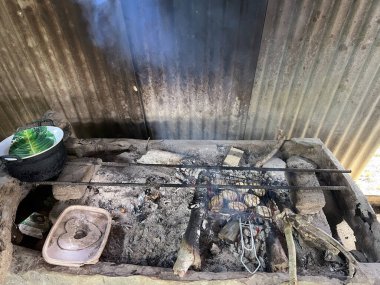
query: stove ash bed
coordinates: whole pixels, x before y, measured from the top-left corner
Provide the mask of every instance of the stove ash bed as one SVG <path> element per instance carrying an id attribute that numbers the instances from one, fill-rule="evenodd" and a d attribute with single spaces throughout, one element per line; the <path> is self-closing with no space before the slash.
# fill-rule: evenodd
<path id="1" fill-rule="evenodd" d="M 373 210 L 350 176 L 319 139 L 290 139 L 280 144 L 276 141 L 147 141 L 127 139 L 95 139 L 83 140 L 70 138 L 65 143 L 69 158 L 62 175 L 52 182 L 21 183 L 2 173 L 1 184 L 2 229 L 0 235 L 1 246 L 1 269 L 5 284 L 22 284 L 40 284 L 45 280 L 60 280 L 61 284 L 72 284 L 74 279 L 90 282 L 137 282 L 202 281 L 221 280 L 235 284 L 247 282 L 254 284 L 277 284 L 289 282 L 306 281 L 330 284 L 342 284 L 348 280 L 374 284 L 379 281 L 375 273 L 380 267 L 380 234 L 380 227 Z M 54 266 L 45 263 L 38 251 L 18 245 L 12 245 L 10 228 L 19 214 L 22 201 L 42 187 L 50 187 L 54 198 L 58 200 L 51 210 L 56 215 L 66 207 L 75 204 L 99 207 L 108 211 L 113 219 L 109 239 L 99 263 L 78 268 Z M 354 248 L 348 248 L 338 228 L 343 221 L 356 239 Z"/>

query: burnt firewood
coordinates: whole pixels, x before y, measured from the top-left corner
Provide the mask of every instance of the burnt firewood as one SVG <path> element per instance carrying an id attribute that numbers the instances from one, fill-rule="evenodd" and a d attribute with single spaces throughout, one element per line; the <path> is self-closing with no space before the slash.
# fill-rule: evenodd
<path id="1" fill-rule="evenodd" d="M 80 139 L 69 137 L 65 143 L 66 151 L 67 149 L 68 154 L 77 156 L 78 157 L 86 157 L 93 156 L 105 153 L 119 153 L 130 150 L 132 147 L 130 140 L 126 139 Z"/>
<path id="2" fill-rule="evenodd" d="M 350 252 L 349 252 L 337 241 L 324 231 L 316 227 L 309 222 L 304 216 L 295 214 L 287 208 L 280 214 L 276 217 L 283 219 L 285 223 L 285 233 L 287 241 L 288 246 L 288 250 L 290 251 L 289 245 L 291 229 L 293 227 L 300 235 L 306 242 L 310 243 L 314 247 L 323 250 L 327 251 L 329 256 L 330 261 L 336 254 L 337 256 L 340 252 L 345 257 L 348 264 L 348 269 L 349 277 L 352 278 L 358 269 L 358 263 L 355 259 Z M 291 258 L 289 253 L 289 270 L 292 268 L 291 263 Z"/>
<path id="3" fill-rule="evenodd" d="M 273 229 L 274 225 L 272 223 L 267 239 L 267 248 L 269 263 L 272 272 L 285 272 L 288 268 L 288 264 L 289 260 L 288 259 L 278 236 L 280 233 L 277 229 Z"/>
<path id="4" fill-rule="evenodd" d="M 255 163 L 255 167 L 261 167 L 273 157 L 276 155 L 276 154 L 281 148 L 285 141 L 286 137 L 283 132 L 283 130 L 278 130 L 277 137 L 277 142 L 273 148 L 272 151 L 267 154 L 258 161 Z"/>
<path id="5" fill-rule="evenodd" d="M 240 224 L 238 220 L 230 220 L 221 230 L 218 235 L 219 238 L 223 240 L 225 240 L 231 243 L 233 243 L 237 240 L 237 236 L 239 235 L 240 228 Z"/>
<path id="6" fill-rule="evenodd" d="M 63 113 L 51 110 L 49 110 L 42 116 L 41 120 L 52 120 L 55 126 L 56 126 L 62 129 L 64 133 L 63 141 L 65 142 L 68 138 L 76 138 L 76 135 L 74 130 L 71 124 Z"/>
<path id="7" fill-rule="evenodd" d="M 289 263 L 289 283 L 290 285 L 294 285 L 298 284 L 297 271 L 296 252 L 295 243 L 293 237 L 292 225 L 290 224 L 288 220 L 284 220 L 284 230 L 288 249 Z"/>
<path id="8" fill-rule="evenodd" d="M 174 274 L 183 277 L 186 273 L 188 269 L 192 266 L 197 269 L 200 269 L 201 263 L 199 241 L 201 229 L 202 221 L 206 218 L 207 208 L 207 188 L 199 187 L 195 189 L 193 200 L 189 207 L 191 208 L 191 212 L 189 222 L 183 238 L 181 242 L 180 247 L 176 261 L 173 268 Z"/>

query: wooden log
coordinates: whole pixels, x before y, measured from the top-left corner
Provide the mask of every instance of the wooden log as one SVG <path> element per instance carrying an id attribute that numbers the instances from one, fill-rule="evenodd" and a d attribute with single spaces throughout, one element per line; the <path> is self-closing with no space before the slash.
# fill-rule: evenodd
<path id="1" fill-rule="evenodd" d="M 278 237 L 280 233 L 279 231 L 272 228 L 271 229 L 267 239 L 267 248 L 269 263 L 272 272 L 285 272 L 288 268 L 288 262 L 289 262 L 288 258 Z"/>
<path id="2" fill-rule="evenodd" d="M 326 250 L 332 255 L 336 255 L 340 252 L 344 255 L 347 261 L 348 265 L 349 277 L 352 278 L 356 272 L 356 268 L 359 266 L 357 262 L 350 252 L 349 252 L 337 241 L 324 231 L 316 227 L 307 221 L 303 216 L 299 215 L 288 215 L 287 220 L 294 227 L 304 240 L 308 241 L 315 247 L 321 249 Z"/>
<path id="3" fill-rule="evenodd" d="M 191 266 L 197 269 L 200 269 L 201 263 L 200 253 L 199 242 L 201 227 L 203 221 L 206 217 L 207 207 L 207 188 L 197 187 L 194 193 L 193 201 L 190 206 L 191 208 L 191 212 L 189 222 L 183 238 L 181 242 L 180 247 L 176 261 L 173 268 L 174 274 L 183 277 Z"/>
<path id="4" fill-rule="evenodd" d="M 292 225 L 286 220 L 284 222 L 284 230 L 288 249 L 289 263 L 289 285 L 297 285 L 298 283 L 297 277 L 296 256 L 296 252 L 295 245 L 293 237 L 292 229 Z"/>
<path id="5" fill-rule="evenodd" d="M 122 152 L 130 149 L 131 143 L 126 139 L 89 139 L 83 140 L 85 139 L 68 138 L 65 144 L 68 154 L 74 155 L 78 157 L 84 157 L 96 155 L 100 153 Z"/>
<path id="6" fill-rule="evenodd" d="M 261 167 L 272 158 L 277 154 L 276 153 L 280 150 L 284 143 L 286 138 L 286 136 L 284 135 L 282 130 L 278 130 L 277 138 L 277 142 L 275 146 L 273 147 L 272 151 L 267 154 L 261 159 L 255 163 L 255 167 Z"/>
<path id="7" fill-rule="evenodd" d="M 63 141 L 65 141 L 70 137 L 76 137 L 75 131 L 74 130 L 70 122 L 68 121 L 63 113 L 50 110 L 48 110 L 42 117 L 43 120 L 48 119 L 52 120 L 54 123 L 54 125 L 62 129 L 64 133 L 64 136 Z"/>
<path id="8" fill-rule="evenodd" d="M 234 243 L 236 240 L 240 230 L 240 225 L 238 220 L 230 220 L 222 229 L 219 233 L 218 236 L 220 239 L 227 241 L 231 243 Z"/>

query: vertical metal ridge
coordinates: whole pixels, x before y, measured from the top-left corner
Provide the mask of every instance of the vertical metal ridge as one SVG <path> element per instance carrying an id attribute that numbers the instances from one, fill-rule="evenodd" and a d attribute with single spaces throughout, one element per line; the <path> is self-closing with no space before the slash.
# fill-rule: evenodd
<path id="1" fill-rule="evenodd" d="M 28 36 L 36 36 L 39 46 L 43 48 L 44 52 L 46 52 L 46 58 L 48 61 L 48 67 L 50 74 L 54 74 L 53 82 L 59 83 L 57 89 L 61 90 L 59 98 L 63 99 L 62 105 L 64 105 L 70 117 L 74 117 L 73 109 L 77 114 L 80 109 L 75 109 L 75 105 L 70 96 L 66 96 L 69 94 L 75 93 L 71 83 L 67 85 L 64 78 L 69 78 L 66 68 L 60 68 L 65 63 L 61 61 L 64 57 L 64 56 L 59 57 L 58 54 L 63 50 L 61 40 L 57 40 L 57 46 L 55 49 L 53 40 L 51 37 L 52 35 L 56 36 L 60 33 L 51 33 L 45 28 L 50 26 L 50 22 L 55 20 L 55 15 L 51 15 L 49 18 L 49 24 L 45 25 L 43 22 L 43 18 L 39 16 L 47 11 L 42 10 L 46 8 L 44 3 L 39 7 L 41 10 L 25 10 L 26 26 L 32 27 L 34 26 L 35 30 L 31 30 Z M 78 114 L 79 120 L 82 115 L 82 113 Z M 63 74 L 63 77 L 59 76 L 59 72 Z M 54 29 L 54 27 L 50 27 L 50 29 Z M 35 34 L 36 31 L 39 34 Z"/>
<path id="2" fill-rule="evenodd" d="M 289 104 L 291 104 L 290 100 L 291 98 L 291 90 L 295 89 L 297 79 L 300 75 L 299 74 L 302 69 L 304 62 L 304 58 L 301 58 L 297 64 L 296 63 L 296 68 L 293 69 L 291 77 L 289 79 L 284 97 L 284 100 L 279 102 L 281 109 L 279 117 L 278 126 L 279 127 L 283 128 L 284 124 L 285 124 L 284 119 L 286 113 L 288 109 Z M 306 31 L 305 36 L 299 39 L 295 36 L 294 41 L 301 41 L 301 54 L 305 54 L 309 47 L 309 43 L 311 35 L 310 31 L 312 27 L 311 23 L 313 14 L 315 13 L 316 2 L 312 0 L 312 9 L 310 9 L 310 14 L 307 18 L 305 26 Z M 320 1 L 316 4 L 319 4 L 318 8 L 322 7 L 323 1 Z M 295 114 L 298 114 L 299 109 L 297 107 Z"/>
<path id="3" fill-rule="evenodd" d="M 286 43 L 281 39 L 288 37 L 289 30 L 284 23 L 281 22 L 281 19 L 285 19 L 291 21 L 293 17 L 286 17 L 287 13 L 290 13 L 291 16 L 294 10 L 295 9 L 291 9 L 291 3 L 288 1 L 282 1 L 278 7 L 276 11 L 287 11 L 275 16 L 273 26 L 273 32 L 275 36 L 275 39 L 272 45 L 269 46 L 267 55 L 269 57 L 273 57 L 278 61 L 278 59 L 272 55 L 274 55 L 277 51 L 277 46 L 284 52 Z M 255 118 L 254 125 L 254 129 L 256 133 L 256 138 L 260 139 L 264 139 L 265 131 L 265 125 L 266 125 L 264 117 L 268 114 L 269 115 L 271 110 L 261 109 L 268 104 L 266 104 L 268 91 L 271 87 L 271 81 L 275 81 L 277 78 L 276 70 L 280 69 L 276 61 L 276 64 L 267 64 L 264 70 L 270 74 L 271 74 L 271 77 L 266 79 L 263 83 L 265 84 L 263 89 L 260 90 L 262 91 L 259 95 L 258 106 L 261 107 L 257 114 L 263 117 L 259 119 L 258 115 Z M 286 33 L 281 31 L 284 29 L 288 32 Z M 281 52 L 281 59 L 283 52 Z M 287 5 L 289 7 L 286 9 Z M 274 78 L 274 73 L 276 75 Z"/>
<path id="4" fill-rule="evenodd" d="M 364 2 L 351 0 L 333 1 L 294 0 L 226 1 L 207 0 L 181 1 L 168 0 L 122 1 L 1 1 L 0 6 L 0 79 L 2 83 L 0 87 L 0 137 L 6 137 L 20 125 L 37 118 L 49 108 L 62 112 L 73 124 L 80 137 L 125 137 L 146 138 L 148 134 L 156 139 L 269 139 L 275 137 L 277 128 L 281 128 L 291 137 L 320 137 L 347 168 L 353 167 L 354 177 L 380 142 L 378 134 L 380 117 L 380 84 L 377 79 L 380 75 L 380 2 L 375 0 Z M 91 16 L 97 16 L 103 21 L 95 25 Z M 102 33 L 104 42 L 99 43 L 96 38 L 97 33 Z"/>
<path id="5" fill-rule="evenodd" d="M 339 94 L 338 90 L 341 84 L 343 79 L 352 67 L 353 56 L 355 56 L 359 47 L 355 45 L 350 53 L 346 57 L 342 59 L 342 65 L 339 64 L 331 65 L 332 70 L 336 71 L 331 73 L 341 73 L 341 74 L 336 81 L 331 83 L 331 91 L 330 93 L 336 95 L 329 98 L 328 102 L 327 107 L 323 114 L 319 125 L 314 135 L 326 141 L 326 137 L 324 134 L 320 134 L 321 130 L 326 123 L 326 118 L 332 111 L 333 100 L 339 99 Z M 350 9 L 355 11 L 351 23 L 347 24 L 348 33 L 350 29 L 358 30 L 357 32 L 352 34 L 361 34 L 365 28 L 367 24 L 367 27 L 370 20 L 368 15 L 372 10 L 372 5 L 367 5 L 362 5 L 359 9 Z M 359 24 L 355 24 L 355 19 L 356 19 Z M 346 37 L 351 38 L 349 34 Z M 340 44 L 344 44 L 345 40 Z M 362 22 L 359 21 L 363 18 Z M 364 10 L 362 12 L 360 8 Z M 358 3 L 363 3 L 362 1 Z"/>
<path id="6" fill-rule="evenodd" d="M 57 75 L 59 72 L 59 68 L 57 68 L 57 60 L 55 56 L 52 57 L 53 50 L 48 48 L 46 44 L 47 36 L 43 29 L 43 25 L 37 21 L 38 17 L 38 12 L 31 7 L 27 10 L 23 10 L 19 7 L 16 7 L 21 9 L 19 11 L 22 15 L 22 19 L 19 23 L 20 26 L 17 25 L 15 21 L 13 21 L 13 25 L 15 28 L 24 29 L 24 39 L 28 40 L 28 38 L 35 42 L 38 47 L 37 49 L 33 48 L 28 49 L 31 51 L 35 51 L 39 53 L 37 60 L 44 61 L 44 68 L 37 73 L 43 76 L 49 75 L 51 77 L 46 81 L 53 85 L 58 85 L 53 89 L 60 90 L 57 96 L 59 103 L 61 107 L 65 106 L 65 109 L 67 113 L 71 111 L 71 107 L 73 106 L 72 102 L 63 96 L 62 95 L 67 92 L 61 92 L 66 89 L 66 85 L 61 81 Z M 10 15 L 17 12 L 14 10 L 8 11 Z M 33 24 L 30 20 L 30 17 L 37 22 Z M 37 115 L 41 116 L 42 112 Z M 49 92 L 45 95 L 50 95 Z M 37 15 L 33 14 L 37 12 Z M 16 33 L 22 33 L 16 31 Z M 52 99 L 51 95 L 49 99 Z M 20 42 L 20 43 L 22 47 L 22 43 Z M 32 58 L 30 56 L 30 61 Z M 34 30 L 31 28 L 34 27 Z M 52 106 L 56 107 L 55 105 Z"/>
<path id="7" fill-rule="evenodd" d="M 308 27 L 304 23 L 309 21 L 311 17 L 313 9 L 310 9 L 309 6 L 313 7 L 316 2 L 308 1 L 302 5 L 297 5 L 296 10 L 295 8 L 290 17 L 292 20 L 288 30 L 288 35 L 284 44 L 284 45 L 289 47 L 283 51 L 281 58 L 281 66 L 276 81 L 275 87 L 273 90 L 273 96 L 275 96 L 275 106 L 272 101 L 270 110 L 274 110 L 279 114 L 279 118 L 276 120 L 269 112 L 267 119 L 265 130 L 265 135 L 262 139 L 275 139 L 275 130 L 281 126 L 283 114 L 286 112 L 285 108 L 287 104 L 289 96 L 289 88 L 287 92 L 283 93 L 287 86 L 291 86 L 291 83 L 294 79 L 295 74 L 302 63 L 302 61 L 298 62 L 287 55 L 293 50 L 299 46 L 299 34 L 306 34 L 302 32 L 304 28 L 303 26 Z M 300 49 L 302 53 L 306 41 L 302 41 Z M 296 68 L 290 69 L 287 67 L 292 64 Z M 292 14 L 297 12 L 296 16 Z M 304 11 L 308 13 L 301 13 Z M 280 76 L 282 80 L 279 80 Z"/>
<path id="8" fill-rule="evenodd" d="M 18 99 L 20 100 L 23 107 L 22 109 L 29 114 L 26 120 L 30 120 L 34 118 L 33 114 L 30 112 L 25 103 L 22 99 L 23 96 L 20 94 L 19 89 L 14 82 L 14 79 L 11 78 L 12 77 L 9 73 L 9 69 L 4 66 L 4 64 L 2 64 L 4 74 L 7 74 L 8 80 L 11 84 L 16 92 Z M 10 49 L 8 44 L 5 44 L 5 47 L 7 54 L 8 59 L 12 62 L 11 65 L 12 67 L 16 67 L 15 70 L 20 70 L 18 66 L 17 67 L 18 64 L 14 59 L 13 55 L 15 54 L 13 49 Z M 8 27 L 12 26 L 13 31 L 12 35 L 16 38 L 17 42 L 19 45 L 21 41 L 19 36 L 15 30 L 13 29 L 12 22 L 8 15 L 7 21 L 8 19 Z M 23 50 L 19 52 L 27 57 L 28 57 L 28 54 L 24 51 Z M 28 63 L 28 67 L 26 68 L 34 70 L 33 69 L 33 65 L 29 65 L 29 60 Z M 41 89 L 40 81 L 39 80 L 37 86 Z M 25 121 L 26 116 L 24 118 L 19 121 L 21 122 Z M 16 76 L 14 76 L 14 78 L 18 77 L 16 72 Z M 8 95 L 7 93 L 8 101 L 9 99 Z M 3 9 L 6 10 L 5 6 Z M 29 94 L 29 89 L 28 92 Z"/>
<path id="9" fill-rule="evenodd" d="M 53 100 L 53 106 L 58 104 L 54 104 L 55 100 L 55 97 L 59 98 L 59 95 L 52 98 L 52 97 L 47 94 L 52 93 L 57 94 L 57 90 L 53 83 L 51 84 L 49 68 L 45 61 L 45 56 L 41 53 L 39 48 L 34 47 L 39 44 L 37 42 L 36 36 L 27 36 L 33 34 L 29 24 L 23 24 L 27 21 L 26 16 L 21 9 L 17 11 L 19 17 L 19 21 L 20 25 L 17 30 L 17 26 L 9 15 L 16 14 L 16 10 L 9 10 L 9 8 L 4 7 L 1 11 L 7 11 L 8 22 L 11 24 L 14 31 L 14 35 L 17 36 L 20 46 L 24 48 L 20 49 L 25 52 L 24 56 L 30 64 L 34 74 L 34 78 L 42 85 L 46 85 L 43 89 L 47 91 L 42 91 L 43 96 L 47 102 Z M 29 121 L 22 120 L 15 126 L 19 126 Z M 22 45 L 22 39 L 27 42 L 27 46 Z M 64 113 L 63 106 L 59 101 L 59 105 Z M 36 117 L 32 119 L 34 119 L 41 114 L 33 115 Z M 42 61 L 44 65 L 39 65 Z M 24 33 L 20 32 L 24 30 Z"/>
<path id="10" fill-rule="evenodd" d="M 288 27 L 286 29 L 286 34 L 285 39 L 283 43 L 281 51 L 281 55 L 279 61 L 280 69 L 279 67 L 278 73 L 275 77 L 273 86 L 270 91 L 269 100 L 269 110 L 274 110 L 278 111 L 275 105 L 278 95 L 278 90 L 283 82 L 284 75 L 287 64 L 287 55 L 289 51 L 287 47 L 288 46 L 290 41 L 293 36 L 294 26 L 295 28 L 296 23 L 299 18 L 299 15 L 301 8 L 297 5 L 294 10 L 290 4 L 290 18 Z M 269 111 L 265 120 L 266 122 L 264 125 L 264 131 L 261 136 L 261 140 L 268 139 L 276 139 L 273 135 L 273 131 L 270 130 L 271 117 L 272 117 Z M 278 25 L 284 24 L 280 20 Z"/>
<path id="11" fill-rule="evenodd" d="M 357 114 L 364 109 L 362 106 L 366 98 L 367 97 L 363 96 L 359 98 L 359 102 L 357 102 L 356 106 L 351 114 L 350 119 L 344 130 L 344 131 L 340 139 L 337 143 L 334 151 L 336 155 L 339 155 L 344 161 L 348 157 L 347 146 L 351 145 L 347 141 L 350 136 L 350 131 L 352 134 L 354 127 L 353 129 L 353 124 L 358 122 L 363 128 L 368 126 L 362 123 L 362 118 Z M 367 88 L 365 94 L 367 94 L 373 90 L 378 90 L 374 88 L 374 84 L 376 84 L 380 75 L 380 66 L 378 66 L 376 71 L 375 71 L 373 76 L 368 83 Z M 379 106 L 380 96 L 377 96 L 377 100 L 375 96 L 375 101 L 370 103 L 369 105 L 375 108 Z M 346 147 L 342 144 L 346 143 Z"/>
<path id="12" fill-rule="evenodd" d="M 316 115 L 318 116 L 319 112 L 321 112 L 321 109 L 317 109 L 317 105 L 321 102 L 321 97 L 325 96 L 326 93 L 322 93 L 322 91 L 329 83 L 328 79 L 331 73 L 332 65 L 337 55 L 339 46 L 336 44 L 333 48 L 334 51 L 331 56 L 330 61 L 328 64 L 327 69 L 322 77 L 317 79 L 321 80 L 322 78 L 322 83 L 315 94 L 313 94 L 312 105 L 311 109 L 308 113 L 303 129 L 302 127 L 301 137 L 309 136 L 315 136 L 315 131 L 314 126 L 310 132 L 309 128 L 310 124 L 312 124 L 313 116 Z M 340 22 L 341 18 L 337 16 L 333 18 L 333 22 L 332 29 L 334 28 L 334 24 L 338 25 L 337 26 L 338 32 L 339 35 L 337 39 L 338 44 L 340 42 L 346 28 L 345 24 L 350 17 L 350 14 L 354 12 L 352 7 L 355 2 L 352 2 L 347 11 L 343 19 L 342 24 Z M 314 83 L 316 78 L 313 78 Z"/>
<path id="13" fill-rule="evenodd" d="M 250 98 L 250 104 L 247 119 L 247 126 L 244 135 L 244 139 L 250 139 L 253 137 L 258 138 L 255 125 L 258 120 L 258 108 L 260 104 L 261 100 L 261 96 L 256 94 L 262 94 L 265 92 L 264 89 L 265 84 L 263 78 L 267 72 L 266 69 L 268 68 L 270 61 L 270 56 L 268 56 L 269 50 L 267 37 L 272 33 L 274 24 L 273 26 L 272 22 L 276 19 L 276 11 L 280 8 L 284 1 L 279 2 L 279 5 L 274 6 L 275 2 L 273 1 L 268 1 L 264 25 L 261 40 L 260 49 L 260 53 L 255 73 L 255 78 Z"/>
<path id="14" fill-rule="evenodd" d="M 338 126 L 341 121 L 342 123 L 344 114 L 345 114 L 346 106 L 349 106 L 350 102 L 356 93 L 361 92 L 361 85 L 367 86 L 367 92 L 363 92 L 367 94 L 369 88 L 378 77 L 380 65 L 372 60 L 375 52 L 375 46 L 380 46 L 380 30 L 378 30 L 376 35 L 375 40 L 373 45 L 369 47 L 369 52 L 363 52 L 363 55 L 361 57 L 357 56 L 352 60 L 355 61 L 362 62 L 361 66 L 357 72 L 352 75 L 355 79 L 354 79 L 349 91 L 348 96 L 344 97 L 344 102 L 339 110 L 339 114 L 336 119 L 333 126 L 330 131 L 325 141 L 326 145 L 335 145 L 335 152 L 339 154 L 341 146 L 344 141 L 348 131 L 351 129 L 353 121 L 356 119 L 356 115 L 358 112 L 366 96 L 361 96 L 359 101 L 355 108 L 353 113 L 350 114 L 349 121 L 344 130 L 340 138 L 334 137 L 334 133 Z M 356 50 L 358 51 L 358 47 Z M 361 59 L 365 58 L 365 60 Z M 361 83 L 364 82 L 365 84 Z"/>
<path id="15" fill-rule="evenodd" d="M 83 85 L 79 84 L 78 66 L 78 62 L 74 62 L 73 58 L 74 54 L 70 52 L 70 48 L 69 46 L 73 44 L 63 40 L 56 40 L 56 42 L 58 49 L 54 49 L 50 45 L 52 41 L 46 41 L 45 43 L 49 49 L 53 50 L 53 55 L 58 62 L 64 66 L 64 68 L 61 68 L 61 72 L 64 72 L 66 77 L 72 80 L 72 92 L 76 99 L 73 103 L 79 112 L 77 110 L 78 117 L 81 122 L 86 122 L 85 118 L 89 118 L 90 122 L 92 119 L 91 112 L 88 107 L 84 98 L 82 90 Z M 45 33 L 49 34 L 52 39 L 54 39 L 54 35 L 62 35 L 62 21 L 60 25 L 60 23 L 57 15 L 57 11 L 51 8 L 50 2 L 46 2 L 46 9 L 52 17 L 50 18 L 49 25 L 39 22 Z M 35 18 L 39 21 L 40 16 Z"/>
<path id="16" fill-rule="evenodd" d="M 99 88 L 96 87 L 96 81 L 94 77 L 93 69 L 90 67 L 89 60 L 89 56 L 85 54 L 84 49 L 85 44 L 78 30 L 72 27 L 79 25 L 75 17 L 70 17 L 70 11 L 68 6 L 60 6 L 61 2 L 55 2 L 56 7 L 50 7 L 50 11 L 56 11 L 55 16 L 57 19 L 62 18 L 66 18 L 68 22 L 64 22 L 64 26 L 60 27 L 60 30 L 66 29 L 68 38 L 72 41 L 67 43 L 68 48 L 71 52 L 72 57 L 71 61 L 75 66 L 75 75 L 79 83 L 82 81 L 88 82 L 86 86 L 80 85 L 80 93 L 86 103 L 86 106 L 89 112 L 88 118 L 83 119 L 85 124 L 88 121 L 96 122 L 99 120 L 103 120 L 108 118 L 109 114 L 105 112 L 100 114 L 95 117 L 96 111 L 92 103 L 99 101 L 106 105 L 108 104 L 107 100 L 103 100 L 99 91 Z M 91 49 L 87 49 L 87 53 L 92 53 Z"/>
<path id="17" fill-rule="evenodd" d="M 246 131 L 243 138 L 251 139 L 274 138 L 277 127 L 282 129 L 291 137 L 320 137 L 346 167 L 353 167 L 353 176 L 357 176 L 360 170 L 379 144 L 379 135 L 374 133 L 378 128 L 380 100 L 379 101 L 380 87 L 376 80 L 380 59 L 380 48 L 378 36 L 380 24 L 380 3 L 376 1 L 365 2 L 348 0 L 342 1 L 297 1 L 289 0 L 281 1 L 269 0 L 267 15 L 264 26 L 264 31 L 249 111 Z M 280 18 L 283 26 L 277 25 Z"/>
<path id="18" fill-rule="evenodd" d="M 25 54 L 24 51 L 15 49 L 18 45 L 20 41 L 18 35 L 13 29 L 12 23 L 9 20 L 9 15 L 6 13 L 5 17 L 0 17 L 0 20 L 3 28 L 1 32 L 1 37 L 8 39 L 2 43 L 3 45 L 1 50 L 3 54 L 2 57 L 7 59 L 10 64 L 5 64 L 2 60 L 2 84 L 4 87 L 4 96 L 7 102 L 7 109 L 10 108 L 12 113 L 14 111 L 20 123 L 31 119 L 33 116 L 29 109 L 22 98 L 30 98 L 29 90 L 26 90 L 24 95 L 20 93 L 20 89 L 25 89 L 24 83 L 18 74 L 20 73 L 20 64 L 16 60 L 18 56 Z M 19 102 L 19 106 L 15 108 L 14 102 Z M 3 6 L 2 12 L 7 9 Z M 12 28 L 12 32 L 8 30 Z M 21 76 L 25 76 L 24 72 Z"/>
<path id="19" fill-rule="evenodd" d="M 348 166 L 355 170 L 356 175 L 358 176 L 365 166 L 365 163 L 369 161 L 372 155 L 376 152 L 376 148 L 371 147 L 374 145 L 380 146 L 380 139 L 378 134 L 380 133 L 380 121 L 377 121 L 376 125 L 375 126 L 372 130 L 374 131 L 370 133 L 370 135 L 366 139 L 365 143 L 359 148 L 357 148 L 357 152 L 351 156 L 349 161 L 345 162 Z"/>
<path id="20" fill-rule="evenodd" d="M 345 150 L 342 156 L 342 163 L 350 163 L 353 159 L 354 153 L 357 153 L 357 147 L 358 145 L 362 146 L 360 141 L 365 137 L 364 144 L 368 143 L 366 142 L 367 137 L 373 135 L 377 136 L 378 141 L 380 141 L 380 137 L 379 132 L 376 132 L 372 127 L 370 133 L 366 133 L 369 123 L 375 124 L 375 126 L 378 126 L 380 119 L 380 110 L 379 112 L 380 97 L 377 92 L 374 95 L 374 101 L 370 101 L 368 105 L 365 110 L 365 114 L 364 118 L 357 115 L 359 113 L 355 112 L 355 116 L 356 120 L 354 121 L 360 121 L 359 127 L 355 130 L 355 134 L 352 135 L 351 142 Z M 379 89 L 380 88 L 380 84 L 378 80 L 373 80 L 371 85 L 376 84 Z M 380 76 L 380 65 L 376 73 L 377 76 Z M 364 104 L 364 100 L 361 100 L 360 105 Z"/>
<path id="21" fill-rule="evenodd" d="M 318 71 L 318 61 L 323 51 L 323 41 L 319 40 L 317 44 L 318 48 L 312 62 L 302 68 L 304 69 L 307 67 L 307 70 L 311 70 L 308 73 L 307 79 L 301 88 L 300 93 L 301 98 L 295 104 L 294 102 L 296 111 L 292 118 L 290 119 L 289 136 L 293 138 L 297 132 L 299 135 L 299 131 L 296 131 L 296 125 L 299 124 L 299 119 L 302 115 L 302 110 L 305 108 L 301 108 L 308 100 L 307 96 L 307 92 L 311 87 L 313 83 L 313 79 Z M 335 6 L 337 2 L 329 1 L 328 2 L 333 4 L 332 8 L 327 7 L 320 12 L 319 16 L 324 15 L 323 13 L 327 11 L 328 16 L 326 21 L 322 24 L 322 28 L 320 30 L 322 30 L 322 37 L 325 37 L 328 30 L 329 24 L 334 21 L 334 12 L 336 12 Z M 292 105 L 291 104 L 287 105 L 287 110 L 294 110 Z M 314 28 L 311 33 L 311 34 L 319 32 L 320 29 Z M 286 130 L 286 124 L 283 128 Z M 318 22 L 317 18 L 314 22 Z M 314 16 L 314 20 L 317 16 Z M 299 85 L 303 84 L 301 82 Z"/>

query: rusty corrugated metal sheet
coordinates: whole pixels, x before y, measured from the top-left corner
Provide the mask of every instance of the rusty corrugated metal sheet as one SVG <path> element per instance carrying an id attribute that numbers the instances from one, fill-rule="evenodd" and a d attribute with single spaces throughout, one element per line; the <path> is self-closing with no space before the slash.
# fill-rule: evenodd
<path id="1" fill-rule="evenodd" d="M 72 123 L 81 136 L 99 136 L 114 137 L 120 136 L 143 137 L 147 136 L 140 95 L 132 87 L 137 85 L 131 58 L 127 58 L 128 54 L 124 53 L 122 57 L 119 51 L 106 52 L 94 45 L 88 34 L 88 24 L 82 15 L 80 6 L 71 1 L 38 1 L 26 0 L 12 1 L 0 0 L 0 7 L 0 97 L 1 120 L 0 129 L 0 136 L 4 137 L 13 132 L 16 127 L 41 117 L 46 110 L 51 109 L 63 112 Z"/>
<path id="2" fill-rule="evenodd" d="M 4 69 L 2 73 L 4 84 L 2 95 L 12 98 L 12 102 L 2 100 L 2 106 L 14 114 L 21 113 L 20 117 L 1 128 L 1 135 L 9 134 L 16 126 L 37 118 L 48 108 L 63 111 L 76 128 L 79 136 L 102 136 L 123 135 L 143 138 L 147 136 L 145 122 L 150 136 L 157 138 L 197 139 L 208 138 L 220 139 L 225 138 L 238 139 L 244 130 L 264 22 L 267 1 L 203 0 L 186 1 L 166 0 L 123 1 L 117 0 L 75 0 L 70 1 L 48 0 L 42 1 L 30 0 L 2 1 L 1 18 L 4 25 L 2 31 Z"/>
<path id="3" fill-rule="evenodd" d="M 379 76 L 380 54 L 379 32 L 380 20 L 379 1 L 283 0 L 240 1 L 224 0 L 163 1 L 79 0 L 71 1 L 49 0 L 0 0 L 0 137 L 8 136 L 18 126 L 38 118 L 48 109 L 62 111 L 75 127 L 79 136 L 128 137 L 144 138 L 207 139 L 273 139 L 277 128 L 282 128 L 291 137 L 320 137 L 347 168 L 353 168 L 355 176 L 379 144 L 380 122 L 380 86 Z"/>
<path id="4" fill-rule="evenodd" d="M 168 1 L 129 1 L 121 2 L 129 31 L 129 37 L 137 75 L 143 99 L 147 123 L 153 138 L 192 139 L 240 139 L 244 131 L 260 44 L 266 9 L 267 0 L 256 1 L 214 0 Z"/>
<path id="5" fill-rule="evenodd" d="M 367 160 L 380 143 L 380 34 L 380 1 L 333 1 L 329 0 L 319 1 L 299 1 L 287 0 L 283 1 L 269 0 L 259 59 L 244 139 L 274 139 L 277 128 L 282 128 L 290 137 L 319 137 L 333 152 L 346 168 L 353 168 L 353 176 L 357 176 Z"/>

